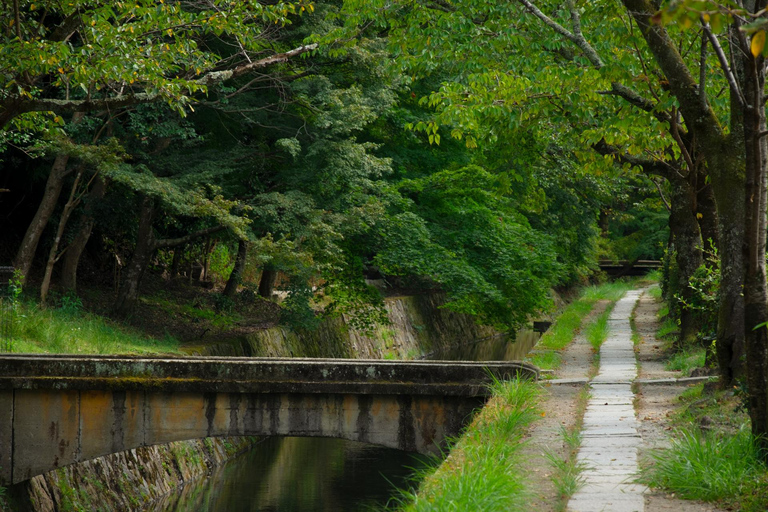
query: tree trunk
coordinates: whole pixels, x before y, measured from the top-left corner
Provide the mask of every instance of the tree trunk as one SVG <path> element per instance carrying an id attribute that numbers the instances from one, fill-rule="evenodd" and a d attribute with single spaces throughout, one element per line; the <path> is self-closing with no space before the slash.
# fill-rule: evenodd
<path id="1" fill-rule="evenodd" d="M 174 249 L 172 261 L 170 271 L 170 279 L 173 280 L 179 273 L 179 271 L 185 246 L 183 245 Z"/>
<path id="2" fill-rule="evenodd" d="M 14 259 L 14 267 L 22 273 L 22 283 L 25 283 L 32 266 L 33 260 L 42 234 L 57 204 L 65 179 L 68 174 L 67 167 L 69 160 L 69 155 L 59 153 L 54 160 L 50 173 L 47 180 L 44 194 L 37 211 L 24 236 L 21 244 Z M 74 113 L 72 119 L 72 123 L 78 123 L 83 116 L 83 113 Z"/>
<path id="3" fill-rule="evenodd" d="M 706 183 L 706 174 L 705 169 L 701 168 L 697 177 L 697 187 L 696 202 L 697 206 L 696 211 L 704 249 L 707 251 L 714 249 L 719 249 L 719 243 L 717 207 L 715 200 L 713 188 L 711 183 Z"/>
<path id="4" fill-rule="evenodd" d="M 139 283 L 155 249 L 152 221 L 155 213 L 154 202 L 150 199 L 145 197 L 141 207 L 136 244 L 130 261 L 126 268 L 124 275 L 113 310 L 114 314 L 118 317 L 124 318 L 130 315 L 138 299 Z"/>
<path id="5" fill-rule="evenodd" d="M 749 394 L 749 409 L 753 434 L 764 456 L 768 457 L 768 291 L 766 285 L 765 251 L 766 241 L 766 164 L 768 160 L 768 153 L 764 134 L 766 130 L 764 59 L 760 56 L 754 58 L 748 48 L 741 47 L 739 53 L 744 62 L 745 73 L 742 88 L 745 103 L 743 121 L 746 160 L 745 173 L 745 203 L 746 207 L 744 257 L 745 262 L 744 295 L 745 346 L 748 363 L 747 368 L 747 382 Z"/>
<path id="6" fill-rule="evenodd" d="M 31 269 L 33 260 L 40 238 L 56 206 L 67 174 L 67 165 L 70 155 L 58 154 L 55 159 L 46 183 L 44 194 L 37 211 L 23 238 L 14 260 L 14 267 L 22 273 L 22 281 L 25 283 Z"/>
<path id="7" fill-rule="evenodd" d="M 238 245 L 238 249 L 233 270 L 230 275 L 224 290 L 223 295 L 229 298 L 234 298 L 238 287 L 242 280 L 242 275 L 246 265 L 247 255 L 247 241 L 243 240 L 239 240 Z"/>
<path id="8" fill-rule="evenodd" d="M 684 304 L 691 304 L 694 292 L 690 285 L 691 278 L 702 263 L 702 245 L 700 232 L 695 211 L 695 205 L 696 191 L 686 179 L 677 179 L 671 188 L 670 204 L 671 208 L 669 224 L 674 245 L 678 270 L 677 287 L 680 303 L 678 307 L 680 322 L 681 332 L 677 342 L 677 347 L 684 347 L 695 341 L 700 330 L 702 320 Z"/>
<path id="9" fill-rule="evenodd" d="M 61 256 L 58 251 L 68 221 L 72 213 L 79 203 L 81 196 L 78 196 L 78 191 L 84 171 L 82 164 L 78 169 L 76 177 L 70 191 L 69 197 L 59 220 L 57 231 L 50 249 L 43 280 L 41 286 L 40 293 L 41 303 L 45 304 L 51 281 L 54 266 Z"/>
<path id="10" fill-rule="evenodd" d="M 258 295 L 267 298 L 271 298 L 277 278 L 277 270 L 270 265 L 267 265 L 263 268 L 258 290 Z"/>
<path id="11" fill-rule="evenodd" d="M 745 206 L 743 194 L 733 193 L 744 187 L 743 161 L 734 155 L 730 167 L 724 162 L 718 173 L 712 173 L 719 228 L 720 290 L 716 349 L 722 387 L 728 387 L 744 374 L 744 338 L 745 334 L 743 285 L 745 272 L 743 254 Z"/>
<path id="12" fill-rule="evenodd" d="M 91 189 L 88 201 L 85 206 L 85 210 L 80 219 L 80 228 L 65 253 L 61 271 L 61 285 L 64 290 L 76 293 L 77 289 L 77 270 L 81 256 L 86 246 L 91 234 L 95 221 L 92 210 L 93 206 L 104 197 L 107 187 L 107 182 L 99 176 L 97 176 Z"/>

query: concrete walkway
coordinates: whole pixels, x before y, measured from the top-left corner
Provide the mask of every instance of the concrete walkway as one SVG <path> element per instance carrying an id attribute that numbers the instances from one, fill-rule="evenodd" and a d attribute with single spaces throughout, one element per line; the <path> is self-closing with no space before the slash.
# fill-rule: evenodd
<path id="1" fill-rule="evenodd" d="M 630 483 L 638 470 L 637 459 L 637 449 L 641 442 L 633 404 L 632 381 L 638 376 L 632 340 L 632 333 L 629 318 L 643 290 L 632 290 L 617 302 L 609 318 L 609 334 L 600 351 L 600 367 L 598 375 L 591 381 L 591 397 L 588 403 L 584 418 L 581 447 L 576 461 L 586 468 L 583 473 L 585 484 L 569 501 L 567 509 L 572 512 L 643 512 L 645 486 Z"/>

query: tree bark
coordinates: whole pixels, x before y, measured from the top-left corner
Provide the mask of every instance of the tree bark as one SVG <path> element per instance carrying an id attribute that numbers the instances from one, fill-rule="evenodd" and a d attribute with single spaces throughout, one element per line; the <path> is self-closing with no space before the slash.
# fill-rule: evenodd
<path id="1" fill-rule="evenodd" d="M 22 284 L 26 283 L 26 279 L 31 269 L 34 257 L 42 234 L 55 208 L 62 190 L 65 178 L 69 173 L 67 166 L 70 158 L 68 154 L 59 153 L 55 158 L 46 183 L 44 194 L 37 211 L 24 236 L 13 262 L 15 268 L 22 272 Z M 73 114 L 71 123 L 76 124 L 81 120 L 84 114 L 78 112 Z"/>
<path id="2" fill-rule="evenodd" d="M 84 166 L 80 165 L 66 204 L 59 220 L 57 231 L 50 249 L 43 280 L 41 286 L 40 293 L 41 303 L 45 305 L 55 264 L 61 256 L 58 251 L 68 221 L 72 213 L 79 203 L 81 198 L 78 194 L 78 190 L 84 173 Z"/>
<path id="3" fill-rule="evenodd" d="M 247 254 L 247 241 L 243 240 L 239 240 L 238 245 L 238 249 L 233 270 L 230 275 L 224 290 L 223 295 L 231 299 L 236 295 L 237 288 L 242 281 L 242 275 L 246 266 Z"/>
<path id="4" fill-rule="evenodd" d="M 271 298 L 277 278 L 277 270 L 270 265 L 267 265 L 263 268 L 258 290 L 258 295 L 265 298 Z"/>
<path id="5" fill-rule="evenodd" d="M 704 249 L 707 251 L 714 249 L 719 249 L 719 241 L 717 207 L 715 200 L 713 188 L 711 183 L 706 183 L 707 172 L 702 167 L 697 174 L 696 211 Z"/>
<path id="6" fill-rule="evenodd" d="M 671 208 L 669 224 L 676 255 L 675 259 L 678 269 L 676 286 L 680 296 L 674 300 L 679 301 L 680 335 L 677 342 L 679 348 L 685 347 L 695 341 L 701 328 L 701 320 L 686 304 L 691 304 L 694 294 L 690 284 L 691 278 L 702 263 L 702 244 L 699 226 L 695 211 L 695 205 L 696 191 L 686 179 L 677 179 L 671 188 L 670 204 Z"/>
<path id="7" fill-rule="evenodd" d="M 93 214 L 93 205 L 100 201 L 104 197 L 108 183 L 98 175 L 94 180 L 84 212 L 80 218 L 80 228 L 72 241 L 69 245 L 62 262 L 61 275 L 61 285 L 64 290 L 74 293 L 77 293 L 77 271 L 80 259 L 90 237 L 95 221 Z"/>
<path id="8" fill-rule="evenodd" d="M 173 257 L 171 265 L 170 272 L 169 270 L 171 280 L 175 279 L 179 272 L 180 266 L 181 264 L 184 246 L 183 245 L 178 247 L 174 248 Z"/>
<path id="9" fill-rule="evenodd" d="M 153 253 L 156 248 L 153 233 L 152 222 L 155 212 L 154 202 L 149 198 L 145 197 L 142 202 L 139 219 L 139 223 L 135 247 L 130 261 L 125 270 L 123 279 L 113 309 L 114 315 L 121 318 L 128 317 L 132 312 L 138 297 L 140 281 Z"/>
<path id="10" fill-rule="evenodd" d="M 742 83 L 742 91 L 744 99 L 743 121 L 746 163 L 745 170 L 746 178 L 744 191 L 746 211 L 744 223 L 745 231 L 744 258 L 745 262 L 744 301 L 745 343 L 747 359 L 747 380 L 749 395 L 749 409 L 753 434 L 762 451 L 764 457 L 768 457 L 768 361 L 768 288 L 766 284 L 765 252 L 766 246 L 766 166 L 768 155 L 765 136 L 766 129 L 765 104 L 765 83 L 764 60 L 762 56 L 753 57 L 748 46 L 744 44 L 734 52 L 744 63 L 744 79 Z M 755 9 L 762 9 L 765 3 L 759 2 Z"/>
<path id="11" fill-rule="evenodd" d="M 68 173 L 67 166 L 70 155 L 58 154 L 55 159 L 46 183 L 44 194 L 36 213 L 23 238 L 14 260 L 14 267 L 22 273 L 22 282 L 25 283 L 30 271 L 40 238 L 55 208 L 62 190 L 65 178 Z"/>

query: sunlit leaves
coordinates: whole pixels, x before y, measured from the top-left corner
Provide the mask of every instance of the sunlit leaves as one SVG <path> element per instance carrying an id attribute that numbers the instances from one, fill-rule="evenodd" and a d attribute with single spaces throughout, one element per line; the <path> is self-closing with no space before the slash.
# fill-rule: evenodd
<path id="1" fill-rule="evenodd" d="M 41 0 L 34 2 L 20 1 L 20 27 L 0 32 L 0 87 L 5 99 L 44 97 L 76 99 L 113 97 L 144 93 L 168 102 L 182 113 L 195 94 L 207 92 L 205 85 L 195 82 L 202 74 L 235 63 L 226 47 L 234 44 L 245 61 L 270 47 L 269 39 L 275 32 L 274 26 L 283 27 L 302 12 L 313 12 L 314 6 L 304 0 L 266 4 L 256 1 L 212 0 L 208 2 L 139 0 L 130 2 L 84 1 L 59 2 L 52 0 Z"/>

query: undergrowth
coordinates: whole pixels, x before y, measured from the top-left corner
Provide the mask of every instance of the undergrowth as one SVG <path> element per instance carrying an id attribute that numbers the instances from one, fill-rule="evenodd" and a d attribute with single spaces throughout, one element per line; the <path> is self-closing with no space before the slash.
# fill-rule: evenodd
<path id="1" fill-rule="evenodd" d="M 537 406 L 539 390 L 535 384 L 527 381 L 513 380 L 504 382 L 495 382 L 492 387 L 493 397 L 451 451 L 451 456 L 431 474 L 418 476 L 424 478 L 417 492 L 404 492 L 397 500 L 398 509 L 409 512 L 422 511 L 444 511 L 451 510 L 492 512 L 524 509 L 529 495 L 525 485 L 525 463 L 520 454 L 524 435 L 529 426 L 540 416 Z"/>

